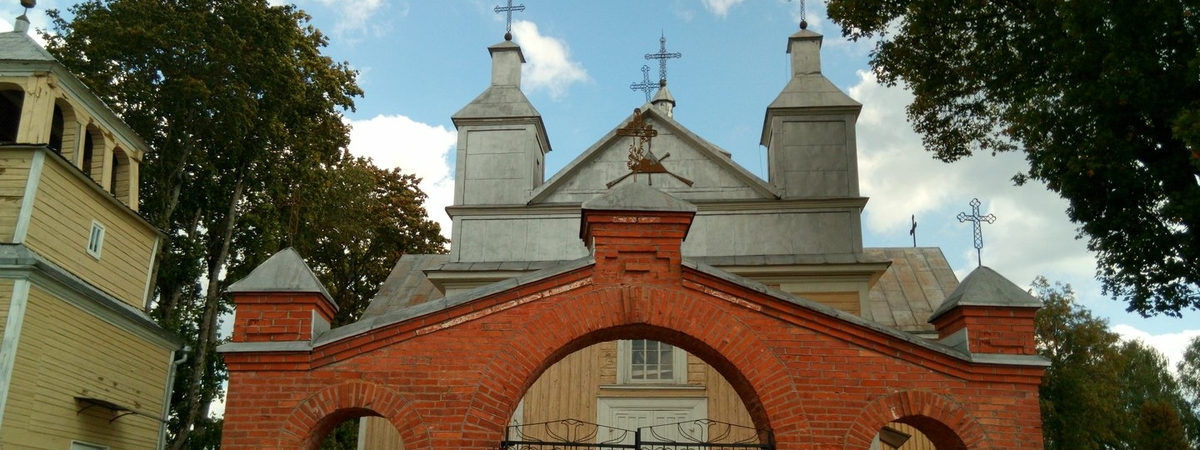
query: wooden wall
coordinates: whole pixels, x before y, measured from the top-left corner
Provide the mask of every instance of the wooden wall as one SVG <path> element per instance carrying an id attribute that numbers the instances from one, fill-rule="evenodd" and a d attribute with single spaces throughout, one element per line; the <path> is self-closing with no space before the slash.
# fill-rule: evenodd
<path id="1" fill-rule="evenodd" d="M 154 449 L 157 444 L 164 392 L 171 353 L 108 324 L 56 298 L 38 287 L 31 287 L 0 437 L 0 448 L 62 450 L 68 448 L 72 439 L 109 446 L 114 449 Z M 114 419 L 116 415 L 108 409 L 93 407 L 79 413 L 87 404 L 77 401 L 76 397 L 97 398 L 134 409 L 147 415 L 136 414 Z"/>
<path id="2" fill-rule="evenodd" d="M 626 398 L 631 397 L 706 397 L 708 401 L 708 419 L 748 426 L 753 426 L 743 403 L 726 380 L 696 356 L 688 354 L 687 387 L 662 387 L 658 388 L 621 386 L 617 384 L 617 344 L 615 340 L 594 345 L 569 355 L 546 371 L 525 394 L 523 409 L 523 423 L 536 423 L 569 418 L 590 422 L 597 422 L 597 398 L 602 397 Z"/>
<path id="3" fill-rule="evenodd" d="M 152 228 L 133 213 L 71 172 L 72 168 L 59 158 L 47 157 L 37 194 L 26 243 L 29 248 L 102 290 L 139 309 L 144 307 L 146 289 L 156 234 Z M 96 260 L 86 252 L 93 218 L 105 227 L 101 260 Z"/>
<path id="4" fill-rule="evenodd" d="M 28 150 L 0 150 L 0 242 L 13 242 L 15 230 L 28 179 L 33 153 Z"/>

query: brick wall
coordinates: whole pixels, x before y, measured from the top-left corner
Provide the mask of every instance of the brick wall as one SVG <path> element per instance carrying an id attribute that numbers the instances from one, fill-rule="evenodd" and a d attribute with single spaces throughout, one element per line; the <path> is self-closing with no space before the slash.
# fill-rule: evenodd
<path id="1" fill-rule="evenodd" d="M 671 343 L 705 360 L 724 376 L 743 399 L 756 425 L 773 429 L 780 449 L 866 449 L 876 430 L 896 420 L 918 427 L 942 449 L 1042 449 L 1038 392 L 1042 368 L 971 364 L 950 355 L 681 265 L 679 246 L 690 220 L 666 213 L 663 220 L 617 220 L 628 213 L 597 214 L 590 210 L 584 235 L 593 237 L 596 264 L 318 347 L 311 351 L 224 353 L 230 377 L 222 447 L 227 450 L 315 448 L 316 441 L 341 420 L 366 415 L 381 415 L 397 427 L 408 449 L 494 449 L 502 438 L 505 425 L 524 392 L 544 370 L 569 353 L 592 344 L 615 339 L 649 338 Z"/>

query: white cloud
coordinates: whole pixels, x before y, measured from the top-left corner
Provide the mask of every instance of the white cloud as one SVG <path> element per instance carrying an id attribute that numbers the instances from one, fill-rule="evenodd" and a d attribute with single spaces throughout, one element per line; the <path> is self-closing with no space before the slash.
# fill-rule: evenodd
<path id="1" fill-rule="evenodd" d="M 401 9 L 397 12 L 393 11 L 388 14 L 380 14 L 380 10 L 386 6 L 391 7 L 393 3 L 382 0 L 358 0 L 351 2 L 336 0 L 314 0 L 328 8 L 339 17 L 333 31 L 344 37 L 349 34 L 371 34 L 377 36 L 381 35 L 386 31 L 386 27 L 378 22 L 372 23 L 372 19 L 402 17 L 408 14 L 408 6 L 406 2 L 396 3 Z"/>
<path id="2" fill-rule="evenodd" d="M 453 203 L 454 185 L 448 157 L 457 144 L 457 132 L 439 125 L 435 126 L 416 122 L 407 117 L 398 115 L 381 115 L 367 120 L 351 121 L 351 141 L 349 149 L 352 154 L 371 158 L 377 166 L 384 168 L 398 167 L 402 172 L 423 178 L 419 186 L 427 196 L 425 208 L 430 218 L 440 224 L 444 236 L 450 237 L 451 221 L 444 209 Z"/>
<path id="3" fill-rule="evenodd" d="M 1087 252 L 1085 242 L 1076 239 L 1076 227 L 1065 216 L 1066 201 L 1035 182 L 1018 188 L 1011 183 L 1011 176 L 1027 168 L 1022 154 L 977 155 L 949 164 L 934 160 L 908 122 L 903 108 L 912 101 L 912 94 L 901 87 L 884 87 L 870 72 L 859 72 L 860 81 L 850 89 L 850 95 L 864 105 L 858 124 L 859 169 L 862 194 L 870 198 L 863 223 L 872 232 L 883 235 L 907 234 L 910 216 L 915 214 L 919 224 L 943 223 L 942 230 L 926 225 L 917 233 L 960 233 L 967 244 L 972 234 L 970 223 L 960 224 L 953 218 L 959 212 L 970 212 L 968 202 L 977 197 L 982 201 L 981 214 L 997 215 L 996 224 L 983 224 L 984 247 L 983 262 L 1019 285 L 1023 285 L 1039 275 L 1071 283 L 1077 287 L 1094 283 L 1095 257 Z M 967 245 L 963 255 L 946 254 L 952 261 L 975 260 L 974 248 Z M 923 221 L 922 216 L 939 219 Z"/>
<path id="4" fill-rule="evenodd" d="M 719 17 L 725 17 L 731 8 L 742 2 L 744 0 L 703 0 L 704 7 Z"/>
<path id="5" fill-rule="evenodd" d="M 1200 337 L 1200 329 L 1187 330 L 1177 333 L 1173 333 L 1154 335 L 1125 324 L 1118 324 L 1111 327 L 1112 331 L 1120 335 L 1124 341 L 1139 340 L 1164 354 L 1170 362 L 1169 367 L 1174 374 L 1176 366 L 1182 359 L 1183 354 L 1192 339 Z"/>
<path id="6" fill-rule="evenodd" d="M 559 99 L 566 93 L 566 89 L 573 83 L 586 81 L 589 77 L 579 62 L 571 60 L 569 48 L 562 40 L 540 34 L 537 25 L 531 22 L 518 20 L 513 22 L 512 27 L 514 38 L 520 45 L 527 61 L 522 70 L 523 88 L 529 92 L 541 89 L 547 90 L 552 99 Z"/>

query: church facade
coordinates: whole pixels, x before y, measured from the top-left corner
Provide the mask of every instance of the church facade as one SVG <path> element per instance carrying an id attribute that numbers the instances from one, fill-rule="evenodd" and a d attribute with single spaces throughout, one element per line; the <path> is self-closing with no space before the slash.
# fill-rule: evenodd
<path id="1" fill-rule="evenodd" d="M 788 38 L 793 77 L 766 110 L 761 143 L 768 148 L 769 178 L 762 181 L 673 117 L 675 102 L 667 86 L 559 172 L 545 179 L 544 155 L 552 149 L 542 118 L 520 89 L 521 48 L 508 40 L 489 48 L 493 62 L 491 86 L 452 117 L 458 130 L 452 246 L 448 255 L 405 255 L 359 322 L 331 330 L 328 325 L 336 307 L 297 253 L 286 249 L 230 288 L 236 305 L 233 342 L 221 347 L 230 375 L 223 448 L 315 448 L 326 433 L 342 421 L 364 417 L 364 439 L 377 439 L 373 426 L 391 430 L 404 449 L 513 447 L 581 443 L 630 447 L 622 432 L 651 433 L 663 423 L 690 423 L 706 441 L 718 425 L 748 431 L 742 444 L 791 449 L 870 449 L 904 445 L 896 434 L 941 449 L 1042 448 L 1037 389 L 1047 363 L 1035 352 L 1032 326 L 1038 300 L 988 268 L 980 268 L 959 283 L 938 249 L 864 249 L 859 216 L 867 200 L 859 195 L 855 125 L 861 106 L 820 74 L 821 35 L 803 29 Z M 588 436 L 570 438 L 546 426 L 599 426 Z M 666 440 L 686 440 L 681 427 Z"/>
<path id="2" fill-rule="evenodd" d="M 154 449 L 163 446 L 173 375 L 182 342 L 155 324 L 147 314 L 155 258 L 164 235 L 138 214 L 138 167 L 147 145 L 103 103 L 28 35 L 29 21 L 21 15 L 13 32 L 0 33 L 0 200 L 0 404 L 0 448 L 55 449 Z"/>

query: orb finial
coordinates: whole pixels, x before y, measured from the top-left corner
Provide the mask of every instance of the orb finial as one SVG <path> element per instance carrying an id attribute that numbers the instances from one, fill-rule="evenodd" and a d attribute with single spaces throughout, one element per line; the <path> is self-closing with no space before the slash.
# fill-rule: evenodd
<path id="1" fill-rule="evenodd" d="M 20 0 L 20 4 L 26 9 L 34 8 L 36 5 L 36 0 Z"/>

